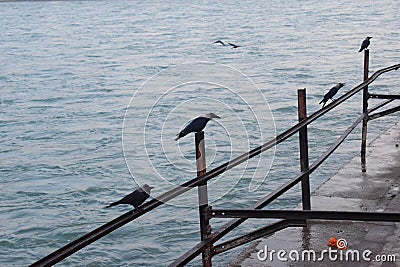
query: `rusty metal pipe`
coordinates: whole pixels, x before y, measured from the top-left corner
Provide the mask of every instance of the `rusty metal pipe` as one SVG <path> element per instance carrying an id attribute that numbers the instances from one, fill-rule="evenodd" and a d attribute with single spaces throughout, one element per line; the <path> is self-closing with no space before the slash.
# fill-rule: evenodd
<path id="1" fill-rule="evenodd" d="M 396 222 L 400 222 L 400 213 L 372 212 L 358 212 L 336 211 L 315 211 L 293 210 L 243 210 L 220 209 L 216 210 L 212 210 L 210 215 L 214 218 L 253 218 L 276 219 L 289 219 L 308 220 L 312 219 L 317 220 L 339 220 L 362 221 L 379 221 Z"/>
<path id="2" fill-rule="evenodd" d="M 390 99 L 394 100 L 396 99 L 400 99 L 400 95 L 394 95 L 390 94 L 392 95 L 377 94 L 373 94 L 369 93 L 369 98 L 380 99 Z"/>
<path id="3" fill-rule="evenodd" d="M 201 241 L 207 240 L 209 234 L 209 228 L 210 230 L 208 211 L 209 207 L 208 202 L 208 195 L 207 180 L 198 185 L 199 216 L 200 232 Z M 204 132 L 195 133 L 196 164 L 197 168 L 197 175 L 198 177 L 206 173 L 206 162 L 205 147 Z M 202 253 L 202 267 L 212 267 L 212 253 L 211 255 L 212 244 L 208 245 Z"/>
<path id="4" fill-rule="evenodd" d="M 299 139 L 300 161 L 300 170 L 305 171 L 309 166 L 308 144 L 308 140 L 307 125 L 304 125 L 299 131 Z M 305 175 L 301 182 L 302 198 L 302 206 L 303 210 L 311 210 L 310 188 L 309 175 Z M 298 89 L 298 121 L 300 122 L 307 118 L 306 99 L 306 88 L 302 89 Z"/>
<path id="5" fill-rule="evenodd" d="M 367 130 L 368 116 L 366 116 L 363 121 L 362 125 L 361 150 L 361 164 L 362 172 L 366 172 L 366 154 Z M 368 110 L 368 100 L 369 96 L 368 89 L 368 85 L 367 85 L 363 88 L 362 109 L 363 114 L 367 114 Z M 364 81 L 368 80 L 369 64 L 369 50 L 365 48 L 364 53 L 364 75 L 363 79 Z"/>
<path id="6" fill-rule="evenodd" d="M 387 115 L 400 111 L 400 106 L 399 106 L 385 110 L 384 111 L 375 113 L 368 116 L 368 120 L 371 120 L 379 118 L 383 116 Z"/>

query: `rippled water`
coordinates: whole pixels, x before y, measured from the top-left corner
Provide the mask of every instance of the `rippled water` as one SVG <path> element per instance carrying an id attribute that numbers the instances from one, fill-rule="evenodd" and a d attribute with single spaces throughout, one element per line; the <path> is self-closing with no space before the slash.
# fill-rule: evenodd
<path id="1" fill-rule="evenodd" d="M 207 126 L 207 158 L 211 168 L 271 138 L 296 122 L 296 89 L 307 87 L 309 114 L 320 108 L 318 102 L 326 91 L 337 82 L 347 83 L 339 95 L 358 84 L 362 78 L 362 53 L 356 52 L 366 35 L 372 36 L 370 72 L 399 62 L 400 2 L 386 0 L 377 4 L 371 1 L 358 2 L 282 1 L 267 1 L 226 1 L 189 3 L 177 0 L 173 3 L 128 1 L 48 1 L 0 2 L 0 137 L 0 189 L 0 265 L 5 266 L 29 264 L 128 210 L 126 206 L 104 210 L 106 204 L 119 198 L 137 186 L 131 175 L 140 183 L 150 181 L 155 187 L 154 196 L 161 194 L 173 183 L 180 183 L 194 177 L 192 138 L 188 137 L 178 144 L 172 139 L 187 120 L 208 109 L 216 110 L 222 119 Z M 194 205 L 196 196 L 194 192 L 183 196 L 174 203 L 160 208 L 125 226 L 63 261 L 59 266 L 164 266 L 198 242 L 197 209 Z M 260 165 L 253 161 L 246 167 L 231 171 L 212 184 L 210 197 L 214 206 L 230 208 L 246 207 L 293 176 L 299 169 L 296 137 L 278 146 L 274 158 L 272 151 Z M 311 125 L 309 131 L 311 162 L 359 115 L 361 98 L 357 97 Z M 360 136 L 358 128 L 343 146 L 311 178 L 314 189 L 359 151 Z M 371 87 L 371 91 L 378 93 L 395 93 L 399 83 L 398 72 L 386 74 Z M 395 115 L 372 122 L 368 128 L 370 141 L 399 118 Z M 272 207 L 291 208 L 299 202 L 298 188 L 275 202 Z M 151 113 L 148 108 L 163 92 L 165 86 L 176 86 L 175 95 L 168 94 Z M 237 254 L 236 250 L 221 257 L 215 256 L 215 266 L 223 265 Z M 212 43 L 219 39 L 243 46 L 235 50 Z M 254 122 L 249 106 L 254 107 L 265 125 Z M 204 66 L 205 62 L 219 66 L 219 70 L 204 68 L 199 72 L 194 66 Z M 260 225 L 260 221 L 245 223 L 244 231 Z M 133 94 L 143 89 L 143 99 L 132 98 Z M 249 192 L 250 181 L 261 187 Z M 212 221 L 215 230 L 224 220 Z M 266 100 L 271 108 L 263 113 Z M 146 127 L 138 123 L 145 120 L 149 115 Z M 148 142 L 143 151 L 143 137 Z"/>

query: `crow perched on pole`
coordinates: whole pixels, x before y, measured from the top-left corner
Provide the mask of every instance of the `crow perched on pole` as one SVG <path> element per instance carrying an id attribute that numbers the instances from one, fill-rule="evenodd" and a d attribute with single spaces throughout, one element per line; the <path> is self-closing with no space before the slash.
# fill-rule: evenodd
<path id="1" fill-rule="evenodd" d="M 366 37 L 363 41 L 359 50 L 359 52 L 363 51 L 364 49 L 368 49 L 367 48 L 370 44 L 370 39 L 373 37 Z"/>
<path id="2" fill-rule="evenodd" d="M 108 208 L 117 205 L 124 204 L 128 204 L 133 206 L 137 208 L 149 197 L 150 190 L 154 188 L 146 184 L 141 188 L 137 189 L 120 200 L 112 203 L 105 207 Z"/>
<path id="3" fill-rule="evenodd" d="M 338 91 L 341 88 L 346 84 L 344 83 L 338 83 L 338 84 L 331 88 L 324 96 L 324 97 L 319 104 L 323 103 L 323 107 L 322 107 L 323 109 L 325 105 L 328 100 L 331 99 L 333 101 L 334 101 L 333 97 Z"/>
<path id="4" fill-rule="evenodd" d="M 176 138 L 175 141 L 176 141 L 181 138 L 192 132 L 201 132 L 205 127 L 208 122 L 209 121 L 213 118 L 220 118 L 219 116 L 213 113 L 209 113 L 202 116 L 198 117 L 194 119 L 189 123 L 185 126 L 185 128 L 178 133 Z"/>

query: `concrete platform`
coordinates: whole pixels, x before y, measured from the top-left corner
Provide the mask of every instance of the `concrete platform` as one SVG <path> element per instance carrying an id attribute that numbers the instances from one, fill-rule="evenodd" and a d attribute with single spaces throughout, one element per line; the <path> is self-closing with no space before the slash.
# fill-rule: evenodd
<path id="1" fill-rule="evenodd" d="M 289 228 L 276 233 L 254 244 L 249 248 L 233 262 L 228 266 L 400 266 L 400 223 L 386 222 L 360 222 L 338 221 L 334 222 L 310 220 L 307 227 L 301 228 Z M 367 149 L 367 169 L 365 173 L 361 172 L 360 157 L 354 158 L 334 176 L 324 183 L 312 194 L 312 210 L 387 212 L 400 212 L 400 123 L 397 123 L 373 142 Z M 345 239 L 347 243 L 347 250 L 339 250 L 335 248 L 336 252 L 331 251 L 331 257 L 328 256 L 329 248 L 327 244 L 330 237 Z M 284 250 L 281 255 L 281 261 L 278 257 L 278 250 Z M 377 260 L 386 258 L 385 262 Z M 268 253 L 267 257 L 265 251 L 267 247 Z M 357 262 L 357 252 L 360 258 Z M 301 256 L 304 252 L 304 260 Z"/>

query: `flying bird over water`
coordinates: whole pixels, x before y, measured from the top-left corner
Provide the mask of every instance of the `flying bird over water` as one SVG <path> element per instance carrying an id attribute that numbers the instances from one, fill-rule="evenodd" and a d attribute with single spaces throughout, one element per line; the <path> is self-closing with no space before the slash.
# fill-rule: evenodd
<path id="1" fill-rule="evenodd" d="M 219 43 L 223 45 L 223 46 L 227 46 L 226 45 L 223 41 L 219 40 L 218 40 L 213 43 Z"/>
<path id="2" fill-rule="evenodd" d="M 201 132 L 205 127 L 208 122 L 209 121 L 214 118 L 216 118 L 220 119 L 221 118 L 217 115 L 213 113 L 209 113 L 202 116 L 198 117 L 194 119 L 189 123 L 185 126 L 185 128 L 178 133 L 176 138 L 175 141 L 176 141 L 181 138 L 192 132 Z"/>
<path id="3" fill-rule="evenodd" d="M 150 190 L 154 188 L 146 184 L 142 187 L 137 189 L 120 200 L 112 203 L 105 207 L 108 208 L 117 205 L 124 204 L 128 204 L 133 206 L 137 208 L 149 197 Z"/>
<path id="4" fill-rule="evenodd" d="M 232 46 L 231 49 L 235 49 L 236 48 L 241 47 L 241 46 L 233 44 L 234 43 L 227 43 Z"/>
<path id="5" fill-rule="evenodd" d="M 323 109 L 325 105 L 328 100 L 330 99 L 334 102 L 333 97 L 338 91 L 341 88 L 346 84 L 344 83 L 338 83 L 338 84 L 331 88 L 324 96 L 324 97 L 319 104 L 323 103 L 323 107 L 322 107 Z"/>
<path id="6" fill-rule="evenodd" d="M 361 45 L 361 49 L 360 47 L 359 52 L 363 51 L 364 49 L 368 49 L 367 48 L 370 44 L 370 39 L 373 37 L 366 37 L 363 41 Z"/>

